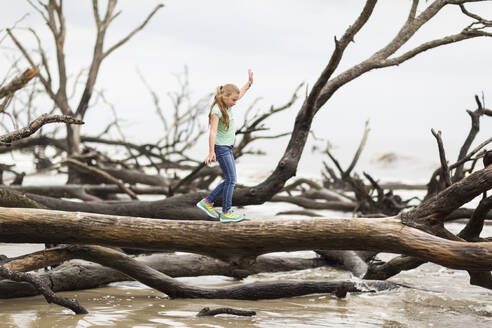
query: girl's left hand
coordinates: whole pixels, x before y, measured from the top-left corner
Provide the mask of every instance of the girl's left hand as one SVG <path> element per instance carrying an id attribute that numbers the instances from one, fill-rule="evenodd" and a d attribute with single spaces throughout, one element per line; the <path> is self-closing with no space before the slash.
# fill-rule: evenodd
<path id="1" fill-rule="evenodd" d="M 250 86 L 252 85 L 253 81 L 253 73 L 251 69 L 248 69 L 249 80 L 248 81 Z"/>

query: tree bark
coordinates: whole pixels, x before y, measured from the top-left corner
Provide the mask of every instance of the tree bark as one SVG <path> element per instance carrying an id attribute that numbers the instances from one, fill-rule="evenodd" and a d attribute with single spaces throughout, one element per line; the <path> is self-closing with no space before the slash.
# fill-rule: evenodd
<path id="1" fill-rule="evenodd" d="M 471 243 L 447 240 L 404 225 L 400 221 L 399 217 L 374 219 L 355 218 L 351 219 L 320 219 L 251 221 L 228 225 L 217 222 L 156 220 L 141 218 L 121 217 L 82 213 L 72 213 L 34 209 L 15 209 L 3 208 L 0 212 L 0 241 L 15 243 L 43 243 L 102 244 L 126 248 L 149 249 L 198 253 L 222 259 L 234 263 L 248 263 L 258 255 L 278 251 L 290 251 L 320 249 L 343 249 L 381 251 L 410 255 L 448 267 L 458 269 L 479 270 L 492 270 L 492 242 Z"/>

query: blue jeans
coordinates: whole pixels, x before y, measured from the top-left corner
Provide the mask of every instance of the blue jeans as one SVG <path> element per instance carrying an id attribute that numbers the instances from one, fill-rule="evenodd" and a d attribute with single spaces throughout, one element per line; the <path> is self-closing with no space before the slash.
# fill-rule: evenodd
<path id="1" fill-rule="evenodd" d="M 234 159 L 232 152 L 233 146 L 229 146 L 215 145 L 214 149 L 216 156 L 218 162 L 226 179 L 221 183 L 207 196 L 207 200 L 212 203 L 222 194 L 222 209 L 224 213 L 228 212 L 232 206 L 232 196 L 235 184 L 236 184 L 236 171 Z"/>

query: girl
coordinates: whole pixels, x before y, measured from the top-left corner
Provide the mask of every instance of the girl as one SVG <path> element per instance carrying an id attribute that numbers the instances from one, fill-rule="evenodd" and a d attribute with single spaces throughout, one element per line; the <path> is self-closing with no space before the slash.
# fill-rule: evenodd
<path id="1" fill-rule="evenodd" d="M 205 161 L 206 165 L 217 160 L 226 179 L 220 184 L 205 198 L 200 201 L 196 205 L 208 215 L 215 218 L 219 218 L 222 223 L 233 222 L 238 222 L 244 220 L 246 216 L 236 214 L 231 211 L 232 203 L 232 196 L 236 179 L 236 170 L 232 150 L 236 133 L 234 116 L 232 110 L 232 108 L 251 86 L 253 82 L 253 74 L 251 70 L 248 70 L 249 80 L 240 90 L 234 84 L 228 84 L 217 87 L 215 98 L 210 110 L 209 117 L 210 130 L 209 139 L 209 154 Z M 220 214 L 213 209 L 213 203 L 222 194 L 222 210 Z"/>

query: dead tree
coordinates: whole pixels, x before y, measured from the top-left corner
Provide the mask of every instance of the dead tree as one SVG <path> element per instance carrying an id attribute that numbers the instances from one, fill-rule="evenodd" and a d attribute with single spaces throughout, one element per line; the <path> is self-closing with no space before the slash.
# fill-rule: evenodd
<path id="1" fill-rule="evenodd" d="M 104 48 L 104 41 L 110 25 L 121 12 L 115 12 L 117 0 L 108 0 L 104 15 L 101 15 L 98 0 L 92 0 L 93 14 L 97 29 L 97 34 L 93 54 L 82 95 L 76 106 L 71 105 L 69 100 L 68 77 L 64 48 L 67 35 L 66 24 L 63 9 L 62 1 L 50 0 L 37 3 L 28 1 L 44 20 L 54 38 L 56 48 L 58 88 L 53 87 L 54 74 L 49 67 L 46 54 L 40 43 L 38 50 L 41 56 L 41 65 L 44 72 L 39 74 L 39 78 L 47 94 L 62 114 L 82 120 L 88 108 L 102 63 L 109 55 L 126 43 L 137 33 L 144 28 L 153 16 L 163 5 L 156 6 L 143 22 L 126 36 L 111 46 Z M 66 138 L 68 155 L 80 154 L 80 128 L 67 125 Z M 36 62 L 26 48 L 10 29 L 7 29 L 7 33 L 28 62 L 34 67 Z M 37 41 L 39 39 L 33 30 Z"/>
<path id="2" fill-rule="evenodd" d="M 471 125 L 470 130 L 461 148 L 456 162 L 449 165 L 447 161 L 440 130 L 439 132 L 431 131 L 437 140 L 441 167 L 434 171 L 427 185 L 427 194 L 425 198 L 430 197 L 447 187 L 453 182 L 456 182 L 460 180 L 468 173 L 472 171 L 477 161 L 484 154 L 477 154 L 480 150 L 488 145 L 492 140 L 492 138 L 489 138 L 476 147 L 470 152 L 470 148 L 476 137 L 480 129 L 480 118 L 483 116 L 492 116 L 492 111 L 483 107 L 482 103 L 477 95 L 475 95 L 475 100 L 477 105 L 477 109 L 473 111 L 467 110 L 467 112 L 470 116 L 471 120 Z M 468 161 L 473 163 L 469 169 L 465 170 L 465 165 Z"/>
<path id="3" fill-rule="evenodd" d="M 464 179 L 466 173 L 470 174 L 473 170 L 479 158 L 483 156 L 483 163 L 485 168 L 490 167 L 490 151 L 478 152 L 484 147 L 492 141 L 492 138 L 487 139 L 471 151 L 469 151 L 471 145 L 478 133 L 480 126 L 479 122 L 480 116 L 492 114 L 490 110 L 483 108 L 478 96 L 475 96 L 478 107 L 474 112 L 468 111 L 472 119 L 472 123 L 470 131 L 461 148 L 457 163 L 449 165 L 447 160 L 443 142 L 441 135 L 441 131 L 432 131 L 437 143 L 441 167 L 434 171 L 428 185 L 428 191 L 425 199 L 429 200 L 436 197 L 436 193 L 457 183 Z M 484 221 L 492 218 L 489 212 L 492 207 L 490 197 L 486 197 L 488 189 L 484 189 L 482 200 L 477 208 L 473 210 L 461 208 L 449 214 L 442 220 L 433 221 L 433 218 L 428 218 L 432 223 L 427 224 L 433 226 L 434 233 L 448 239 L 455 240 L 480 241 L 479 235 L 483 227 Z M 386 279 L 401 272 L 413 269 L 426 262 L 424 260 L 409 256 L 399 256 L 385 263 L 376 263 L 370 266 L 365 276 L 366 279 Z M 489 272 L 477 272 L 470 269 L 470 283 L 488 288 L 492 288 L 492 277 Z M 444 222 L 463 217 L 470 218 L 463 230 L 456 236 L 444 229 L 443 224 Z M 465 170 L 464 165 L 471 160 L 472 164 L 469 169 Z M 454 170 L 454 174 L 450 175 L 452 170 Z"/>

